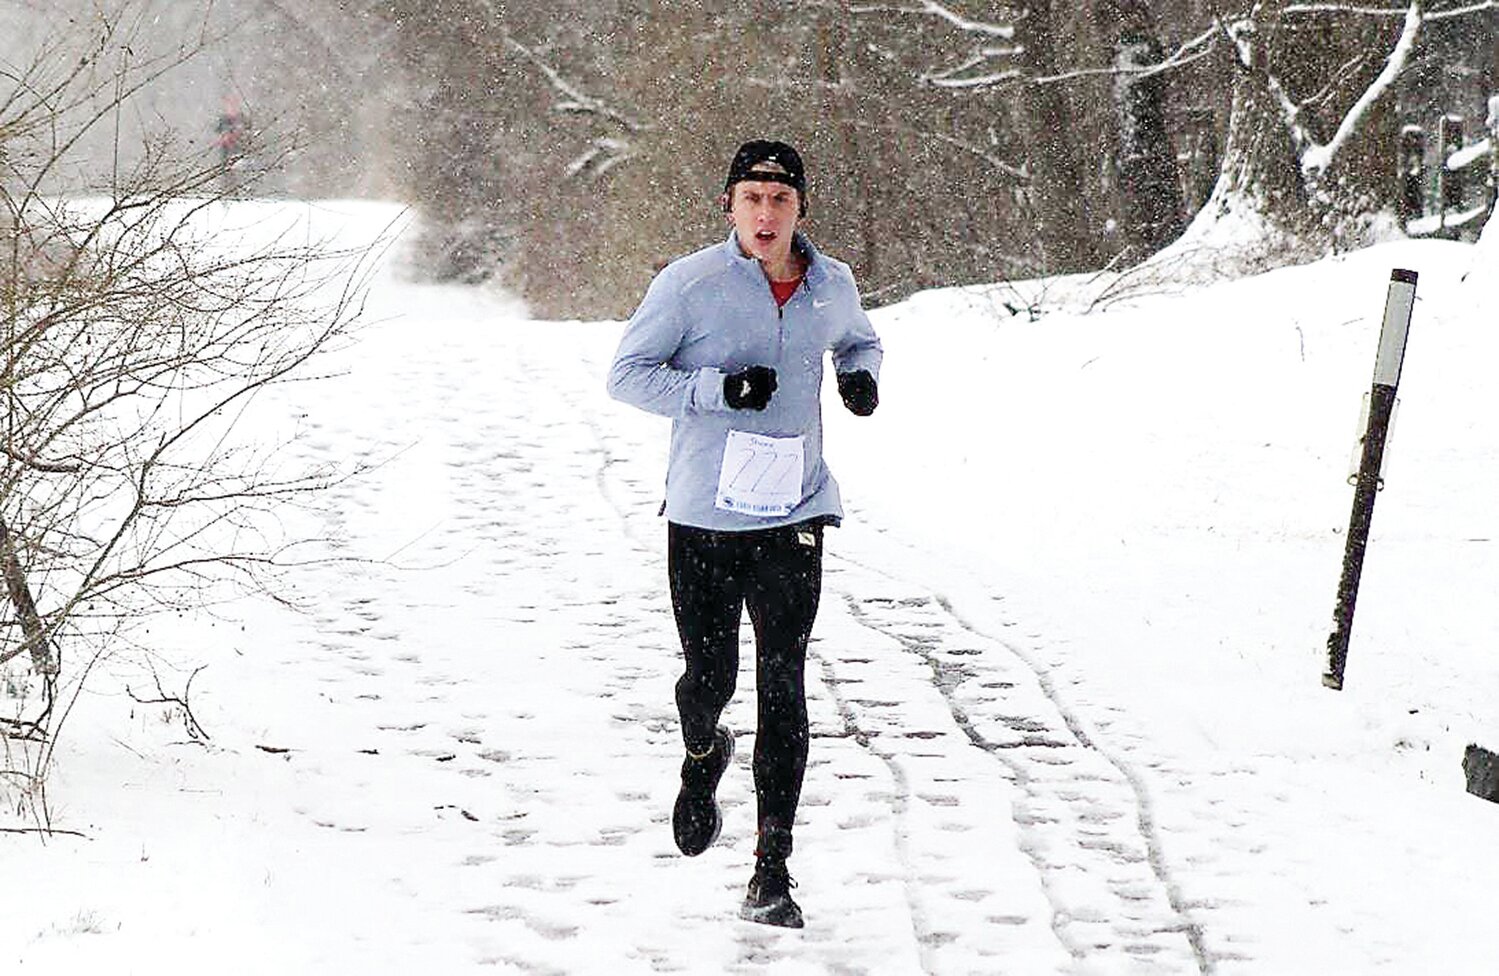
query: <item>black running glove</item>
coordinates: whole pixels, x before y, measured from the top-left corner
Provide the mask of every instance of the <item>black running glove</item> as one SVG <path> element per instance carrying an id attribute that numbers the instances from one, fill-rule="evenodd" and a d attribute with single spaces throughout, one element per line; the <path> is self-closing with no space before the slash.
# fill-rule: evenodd
<path id="1" fill-rule="evenodd" d="M 849 373 L 838 373 L 837 378 L 838 389 L 845 405 L 854 414 L 861 417 L 871 415 L 878 405 L 877 382 L 867 370 L 857 370 Z"/>
<path id="2" fill-rule="evenodd" d="M 776 374 L 774 368 L 763 366 L 751 366 L 739 372 L 725 376 L 723 389 L 726 403 L 734 409 L 764 410 L 777 387 Z"/>

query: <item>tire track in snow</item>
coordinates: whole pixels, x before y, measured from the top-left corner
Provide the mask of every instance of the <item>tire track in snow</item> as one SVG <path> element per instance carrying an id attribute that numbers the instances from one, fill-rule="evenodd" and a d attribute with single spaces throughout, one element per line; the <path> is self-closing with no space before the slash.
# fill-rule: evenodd
<path id="1" fill-rule="evenodd" d="M 854 593 L 876 591 L 878 584 L 837 589 L 850 614 L 859 624 L 895 642 L 931 670 L 931 682 L 946 703 L 953 722 L 972 745 L 997 760 L 1027 798 L 1012 814 L 1023 838 L 1022 845 L 1039 876 L 1053 910 L 1052 929 L 1074 959 L 1088 963 L 1122 951 L 1126 959 L 1145 960 L 1168 954 L 1177 935 L 1184 941 L 1197 972 L 1207 975 L 1216 971 L 1200 926 L 1191 916 L 1167 863 L 1144 778 L 1125 759 L 1098 743 L 1079 714 L 1062 697 L 1047 669 L 1017 647 L 983 632 L 955 610 L 949 600 L 929 587 L 847 559 L 848 565 L 896 586 L 895 596 L 859 597 Z M 1071 876 L 1080 869 L 1087 878 L 1107 880 L 1103 888 L 1079 886 Z M 1013 663 L 999 666 L 985 650 L 999 651 Z M 1109 927 L 1119 944 L 1098 931 Z M 1116 827 L 1121 821 L 1133 824 L 1127 832 Z"/>
<path id="2" fill-rule="evenodd" d="M 910 779 L 896 755 L 877 746 L 875 736 L 861 724 L 857 712 L 840 690 L 836 666 L 828 656 L 816 651 L 809 651 L 808 657 L 818 664 L 822 680 L 843 724 L 843 736 L 852 740 L 884 764 L 893 786 L 890 802 L 893 823 L 894 845 L 903 878 L 903 893 L 926 972 L 938 971 L 931 963 L 929 947 L 935 937 L 925 899 L 914 879 L 914 860 L 912 854 L 910 810 L 914 798 Z"/>
<path id="3" fill-rule="evenodd" d="M 938 596 L 936 601 L 960 626 L 977 636 L 995 643 L 1021 659 L 1036 677 L 1038 684 L 1055 707 L 1080 745 L 1098 753 L 1127 780 L 1137 799 L 1136 824 L 1148 851 L 1150 868 L 1164 891 L 1172 910 L 1181 921 L 1181 931 L 1187 940 L 1200 973 L 1211 974 L 1216 969 L 1206 949 L 1202 925 L 1192 918 L 1186 899 L 1170 871 L 1148 787 L 1141 773 L 1119 754 L 1100 745 L 1087 733 L 1082 719 L 1063 699 L 1046 669 L 1022 651 L 984 633 L 958 613 L 946 598 Z"/>

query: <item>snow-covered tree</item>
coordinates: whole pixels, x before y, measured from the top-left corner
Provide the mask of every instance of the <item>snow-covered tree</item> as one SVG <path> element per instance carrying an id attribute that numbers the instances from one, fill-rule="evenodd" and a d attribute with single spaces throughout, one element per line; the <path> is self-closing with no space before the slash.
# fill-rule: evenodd
<path id="1" fill-rule="evenodd" d="M 1259 0 L 1242 16 L 1223 24 L 1233 55 L 1233 104 L 1219 181 L 1211 201 L 1198 218 L 1195 231 L 1211 235 L 1214 222 L 1251 218 L 1286 247 L 1312 250 L 1357 243 L 1369 216 L 1392 207 L 1396 98 L 1429 26 L 1459 19 L 1491 17 L 1493 4 L 1413 0 L 1391 8 L 1330 4 L 1304 4 L 1281 0 Z"/>

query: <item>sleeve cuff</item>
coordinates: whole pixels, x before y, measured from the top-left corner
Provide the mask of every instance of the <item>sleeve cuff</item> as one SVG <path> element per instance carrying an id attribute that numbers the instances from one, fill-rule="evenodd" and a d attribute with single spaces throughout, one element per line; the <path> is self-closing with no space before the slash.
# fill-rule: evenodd
<path id="1" fill-rule="evenodd" d="M 724 373 L 719 369 L 712 367 L 702 367 L 697 370 L 690 390 L 687 407 L 688 413 L 701 413 L 722 412 L 728 409 L 723 393 Z"/>

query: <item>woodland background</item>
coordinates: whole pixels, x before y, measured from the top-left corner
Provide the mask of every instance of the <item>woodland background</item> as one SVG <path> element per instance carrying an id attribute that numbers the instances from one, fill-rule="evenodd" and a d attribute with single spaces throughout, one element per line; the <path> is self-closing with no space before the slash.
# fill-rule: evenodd
<path id="1" fill-rule="evenodd" d="M 1402 127 L 1457 112 L 1480 134 L 1499 70 L 1499 12 L 1492 1 L 1292 3 L 1281 0 L 1034 0 L 1022 6 L 966 0 L 838 0 L 746 3 L 607 0 L 227 0 L 133 4 L 150 44 L 202 47 L 201 54 L 134 98 L 126 125 L 172 129 L 207 153 L 224 97 L 242 100 L 260 147 L 274 146 L 287 165 L 263 177 L 258 191 L 299 197 L 368 196 L 407 201 L 424 217 L 416 273 L 438 280 L 497 280 L 521 294 L 540 318 L 625 316 L 660 263 L 718 238 L 725 230 L 716 203 L 728 157 L 743 138 L 780 137 L 801 147 L 810 167 L 810 230 L 825 249 L 851 263 L 872 305 L 894 300 L 920 288 L 1134 264 L 1179 235 L 1195 215 L 1251 207 L 1277 232 L 1262 265 L 1359 245 L 1388 223 L 1397 190 L 1396 140 Z M 86 35 L 108 6 L 89 0 L 0 0 L 0 56 L 14 66 L 62 35 Z M 53 178 L 61 190 L 87 190 L 138 143 L 99 130 L 99 152 Z M 121 62 L 149 52 L 121 48 Z"/>

